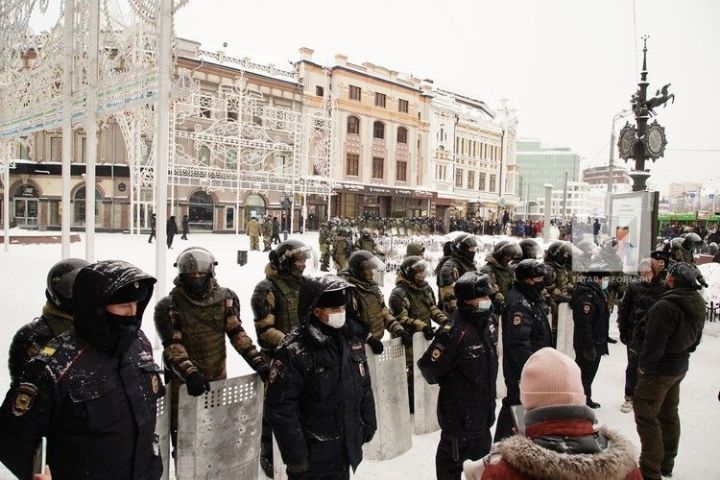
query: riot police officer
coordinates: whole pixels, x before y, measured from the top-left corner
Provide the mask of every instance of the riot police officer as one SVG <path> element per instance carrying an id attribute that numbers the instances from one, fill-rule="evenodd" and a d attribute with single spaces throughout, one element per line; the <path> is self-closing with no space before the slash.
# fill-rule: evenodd
<path id="1" fill-rule="evenodd" d="M 372 236 L 372 231 L 366 227 L 361 230 L 361 234 L 353 246 L 354 251 L 362 250 L 366 250 L 371 252 L 376 255 L 382 259 L 384 259 L 384 255 L 378 248 L 374 238 Z"/>
<path id="2" fill-rule="evenodd" d="M 609 278 L 612 274 L 604 264 L 594 263 L 590 268 L 585 279 L 576 285 L 572 295 L 571 304 L 574 325 L 573 342 L 577 363 L 581 370 L 583 387 L 587 398 L 587 406 L 594 409 L 601 406 L 592 400 L 592 383 L 599 367 L 601 356 L 609 354 L 608 343 L 609 313 L 607 299 L 607 290 L 609 283 Z"/>
<path id="3" fill-rule="evenodd" d="M 458 307 L 448 323 L 439 332 L 417 364 L 428 383 L 440 385 L 437 412 L 442 432 L 436 455 L 436 477 L 440 480 L 460 480 L 463 461 L 480 459 L 489 452 L 491 444 L 490 429 L 494 421 L 497 367 L 497 355 L 489 326 L 492 302 L 489 296 L 493 291 L 489 277 L 475 272 L 467 272 L 454 283 L 454 291 Z"/>
<path id="4" fill-rule="evenodd" d="M 340 227 L 337 231 L 333 244 L 331 255 L 337 272 L 339 272 L 347 268 L 348 260 L 353 251 L 353 247 L 351 239 L 352 238 L 352 234 L 349 228 L 345 227 Z"/>
<path id="5" fill-rule="evenodd" d="M 90 263 L 82 259 L 69 258 L 56 263 L 48 272 L 45 294 L 47 301 L 43 308 L 41 316 L 20 328 L 16 333 L 10 346 L 8 364 L 11 383 L 16 380 L 26 362 L 40 352 L 41 348 L 51 340 L 69 329 L 73 326 L 73 316 L 72 287 L 78 272 Z"/>
<path id="6" fill-rule="evenodd" d="M 390 313 L 411 332 L 422 332 L 426 339 L 431 340 L 434 335 L 432 321 L 441 326 L 446 323 L 447 317 L 437 306 L 434 294 L 426 279 L 430 266 L 421 256 L 408 256 L 402 263 L 396 278 L 396 285 L 389 298 Z M 405 350 L 410 407 L 410 412 L 414 413 L 413 347 L 411 343 Z"/>
<path id="7" fill-rule="evenodd" d="M 354 471 L 362 460 L 362 445 L 372 439 L 376 429 L 375 408 L 364 346 L 364 330 L 345 310 L 353 287 L 336 276 L 305 280 L 300 291 L 300 325 L 287 335 L 277 350 L 271 366 L 265 403 L 265 412 L 276 434 L 278 444 L 290 480 L 314 478 L 332 480 L 349 479 L 349 466 Z"/>
<path id="8" fill-rule="evenodd" d="M 261 227 L 263 239 L 264 248 L 263 252 L 267 252 L 271 250 L 272 230 L 272 222 L 271 218 L 268 214 L 264 219 Z"/>
<path id="9" fill-rule="evenodd" d="M 513 422 L 510 407 L 520 404 L 519 382 L 523 366 L 529 357 L 539 349 L 552 346 L 552 336 L 549 315 L 550 311 L 544 301 L 542 292 L 545 286 L 546 269 L 542 262 L 536 259 L 526 259 L 518 263 L 515 270 L 516 278 L 505 300 L 505 311 L 502 318 L 503 372 L 507 391 L 498 418 L 494 441 L 497 442 L 512 435 Z"/>
<path id="10" fill-rule="evenodd" d="M 384 263 L 370 252 L 362 250 L 352 254 L 349 260 L 347 270 L 340 271 L 340 276 L 355 287 L 352 293 L 352 299 L 348 307 L 353 314 L 358 316 L 359 321 L 369 332 L 367 343 L 375 354 L 380 354 L 383 350 L 382 338 L 386 328 L 393 337 L 401 337 L 404 345 L 409 346 L 412 342 L 412 333 L 406 330 L 400 322 L 393 316 L 385 305 L 384 296 L 378 285 L 374 280 L 375 271 L 384 271 Z"/>
<path id="11" fill-rule="evenodd" d="M 454 283 L 464 274 L 471 271 L 476 271 L 475 256 L 479 246 L 478 240 L 472 235 L 465 233 L 459 235 L 453 240 L 448 243 L 444 247 L 445 256 L 441 259 L 436 268 L 439 300 L 439 306 L 447 316 L 454 313 L 457 308 L 457 304 L 453 287 Z"/>
<path id="12" fill-rule="evenodd" d="M 238 296 L 232 290 L 220 286 L 215 277 L 216 258 L 207 250 L 201 247 L 190 247 L 181 252 L 174 266 L 179 270 L 174 282 L 175 286 L 166 297 L 162 298 L 155 307 L 155 326 L 164 346 L 163 359 L 169 371 L 171 394 L 171 432 L 174 440 L 177 434 L 177 421 L 179 390 L 186 383 L 188 395 L 199 396 L 210 390 L 210 382 L 226 378 L 226 335 L 233 347 L 262 378 L 266 378 L 269 367 L 242 326 Z"/>
<path id="13" fill-rule="evenodd" d="M 530 238 L 526 238 L 519 242 L 519 246 L 522 252 L 522 259 L 537 259 L 539 250 L 538 245 L 536 241 Z"/>
<path id="14" fill-rule="evenodd" d="M 330 251 L 330 246 L 332 242 L 332 232 L 330 227 L 327 223 L 323 222 L 320 226 L 319 233 L 319 243 L 321 271 L 325 272 L 329 271 Z"/>
<path id="15" fill-rule="evenodd" d="M 151 297 L 155 279 L 130 264 L 120 261 L 103 261 L 82 268 L 76 275 L 72 295 L 74 327 L 53 339 L 27 364 L 7 395 L 0 411 L 0 460 L 20 479 L 32 478 L 33 457 L 43 436 L 47 437 L 47 463 L 57 479 L 90 480 L 102 478 L 130 480 L 156 480 L 161 478 L 163 467 L 155 434 L 156 402 L 165 393 L 159 374 L 160 367 L 154 363 L 152 347 L 140 328 L 143 313 Z"/>

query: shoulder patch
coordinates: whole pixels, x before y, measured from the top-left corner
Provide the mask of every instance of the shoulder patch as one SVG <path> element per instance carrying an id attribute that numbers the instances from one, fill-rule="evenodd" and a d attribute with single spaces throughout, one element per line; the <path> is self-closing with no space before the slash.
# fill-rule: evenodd
<path id="1" fill-rule="evenodd" d="M 522 322 L 522 314 L 521 312 L 517 312 L 513 314 L 512 322 L 514 326 L 519 326 Z"/>
<path id="2" fill-rule="evenodd" d="M 588 303 L 584 303 L 582 307 L 583 308 L 583 312 L 586 314 L 590 313 L 591 309 L 591 305 Z"/>
<path id="3" fill-rule="evenodd" d="M 441 357 L 444 351 L 444 347 L 442 345 L 438 344 L 433 349 L 430 353 L 430 360 L 433 362 L 437 362 Z"/>
<path id="4" fill-rule="evenodd" d="M 36 386 L 28 383 L 22 383 L 15 389 L 14 398 L 12 404 L 12 412 L 15 417 L 19 417 L 24 415 L 31 410 L 37 396 L 38 391 Z"/>

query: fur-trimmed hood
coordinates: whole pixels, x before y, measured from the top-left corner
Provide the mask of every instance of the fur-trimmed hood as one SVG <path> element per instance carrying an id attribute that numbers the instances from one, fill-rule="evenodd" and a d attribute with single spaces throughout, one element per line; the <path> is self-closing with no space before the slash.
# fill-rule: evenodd
<path id="1" fill-rule="evenodd" d="M 566 480 L 625 480 L 637 467 L 636 459 L 638 454 L 632 444 L 617 432 L 601 427 L 599 434 L 607 439 L 607 448 L 597 453 L 585 454 L 568 454 L 544 448 L 534 443 L 532 439 L 522 435 L 516 435 L 505 440 L 497 445 L 496 452 L 509 464 L 520 473 L 539 479 Z"/>

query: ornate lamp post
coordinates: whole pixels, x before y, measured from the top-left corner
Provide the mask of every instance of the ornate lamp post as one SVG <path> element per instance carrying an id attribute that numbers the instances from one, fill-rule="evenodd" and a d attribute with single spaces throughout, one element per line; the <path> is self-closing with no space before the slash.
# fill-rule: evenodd
<path id="1" fill-rule="evenodd" d="M 630 173 L 633 183 L 633 191 L 642 191 L 647 189 L 646 184 L 647 179 L 650 175 L 649 170 L 645 169 L 645 162 L 650 158 L 653 162 L 663 156 L 667 142 L 664 128 L 655 120 L 648 126 L 649 117 L 656 115 L 654 109 L 667 103 L 671 98 L 674 104 L 674 94 L 668 93 L 669 83 L 656 92 L 656 96 L 647 100 L 647 89 L 649 85 L 646 57 L 648 36 L 646 34 L 643 38 L 644 43 L 643 52 L 643 66 L 637 92 L 631 98 L 632 111 L 635 115 L 636 127 L 627 122 L 620 133 L 618 142 L 619 156 L 626 161 L 631 158 L 635 160 L 635 168 Z"/>

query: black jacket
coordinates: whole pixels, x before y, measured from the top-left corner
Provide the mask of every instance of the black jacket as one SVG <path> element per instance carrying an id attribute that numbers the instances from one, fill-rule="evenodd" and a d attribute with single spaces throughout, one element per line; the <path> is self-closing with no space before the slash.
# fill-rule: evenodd
<path id="1" fill-rule="evenodd" d="M 487 435 L 495 420 L 496 389 L 495 384 L 497 375 L 498 361 L 493 339 L 489 329 L 489 312 L 480 314 L 461 307 L 453 315 L 450 320 L 437 334 L 435 338 L 417 364 L 428 383 L 440 385 L 437 410 L 438 420 L 443 432 L 452 436 L 467 438 Z"/>
<path id="2" fill-rule="evenodd" d="M 339 330 L 322 325 L 313 317 L 287 335 L 275 353 L 269 376 L 265 406 L 265 414 L 272 427 L 284 462 L 289 466 L 308 465 L 308 473 L 325 474 L 346 473 L 350 464 L 354 471 L 362 460 L 362 445 L 373 437 L 376 427 L 375 407 L 365 351 L 363 331 L 355 321 L 348 318 L 346 326 Z"/>
<path id="3" fill-rule="evenodd" d="M 621 340 L 628 345 L 632 345 L 635 328 L 661 294 L 665 292 L 665 287 L 661 275 L 655 275 L 649 284 L 640 280 L 636 280 L 629 284 L 624 295 L 619 307 L 617 320 Z"/>
<path id="4" fill-rule="evenodd" d="M 83 269 L 77 276 L 74 287 L 75 327 L 54 339 L 43 348 L 40 353 L 26 364 L 17 382 L 11 387 L 0 410 L 0 460 L 20 479 L 31 479 L 32 458 L 42 436 L 48 437 L 48 460 L 54 480 L 155 480 L 161 478 L 162 468 L 155 437 L 156 402 L 164 393 L 157 366 L 153 360 L 151 345 L 140 329 L 117 340 L 108 329 L 104 311 L 107 301 L 116 290 L 135 282 L 148 285 L 147 298 L 138 304 L 139 320 L 152 292 L 152 278 L 126 262 L 97 262 Z"/>
<path id="5" fill-rule="evenodd" d="M 695 290 L 687 288 L 674 288 L 665 292 L 651 308 L 646 316 L 643 341 L 639 356 L 639 367 L 645 374 L 679 375 L 687 372 L 690 353 L 694 351 L 700 342 L 705 320 L 705 303 L 701 295 Z"/>
<path id="6" fill-rule="evenodd" d="M 506 384 L 519 385 L 521 371 L 527 360 L 534 352 L 542 348 L 552 346 L 552 334 L 549 319 L 549 310 L 544 301 L 540 292 L 520 281 L 515 281 L 506 298 L 506 306 L 502 326 L 503 358 L 503 371 Z"/>
<path id="7" fill-rule="evenodd" d="M 609 313 L 605 294 L 600 286 L 595 282 L 588 280 L 576 285 L 570 302 L 573 313 L 574 330 L 573 339 L 573 348 L 577 354 L 581 354 L 588 349 L 594 347 L 597 355 L 609 354 L 607 344 L 609 325 Z"/>

